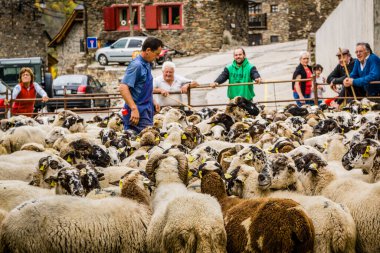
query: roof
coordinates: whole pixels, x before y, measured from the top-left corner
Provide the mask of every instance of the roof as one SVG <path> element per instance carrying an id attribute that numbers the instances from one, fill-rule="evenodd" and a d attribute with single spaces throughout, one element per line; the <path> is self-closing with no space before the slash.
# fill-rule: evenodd
<path id="1" fill-rule="evenodd" d="M 60 30 L 50 42 L 49 41 L 48 47 L 53 47 L 62 43 L 71 30 L 73 26 L 76 22 L 78 22 L 82 23 L 83 21 L 83 6 L 80 5 L 75 8 L 70 16 L 65 22 L 63 26 L 62 26 Z"/>

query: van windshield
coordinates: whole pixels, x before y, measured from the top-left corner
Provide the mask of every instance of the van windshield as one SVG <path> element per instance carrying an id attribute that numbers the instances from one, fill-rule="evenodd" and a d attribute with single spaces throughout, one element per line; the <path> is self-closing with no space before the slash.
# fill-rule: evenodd
<path id="1" fill-rule="evenodd" d="M 40 84 L 41 84 L 41 69 L 37 66 L 24 66 L 20 67 L 6 66 L 2 66 L 4 67 L 0 67 L 0 79 L 1 79 L 7 84 L 11 86 L 15 86 L 19 81 L 19 73 L 22 67 L 30 67 L 33 71 L 35 76 L 34 81 Z"/>

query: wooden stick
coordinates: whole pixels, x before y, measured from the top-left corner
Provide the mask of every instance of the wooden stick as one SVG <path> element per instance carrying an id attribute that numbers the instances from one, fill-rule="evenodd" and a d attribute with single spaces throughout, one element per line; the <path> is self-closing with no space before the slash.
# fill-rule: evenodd
<path id="1" fill-rule="evenodd" d="M 351 77 L 350 76 L 347 68 L 346 63 L 343 59 L 343 54 L 341 48 L 339 48 L 340 55 L 342 59 L 343 64 L 347 78 Z M 357 100 L 355 92 L 353 87 L 353 83 L 350 87 L 351 87 L 351 90 L 353 94 L 355 100 Z"/>
<path id="2" fill-rule="evenodd" d="M 172 100 L 177 102 L 178 103 L 191 109 L 191 110 L 195 109 L 193 107 L 180 101 L 180 100 L 170 97 L 170 95 L 165 97 L 168 98 Z"/>

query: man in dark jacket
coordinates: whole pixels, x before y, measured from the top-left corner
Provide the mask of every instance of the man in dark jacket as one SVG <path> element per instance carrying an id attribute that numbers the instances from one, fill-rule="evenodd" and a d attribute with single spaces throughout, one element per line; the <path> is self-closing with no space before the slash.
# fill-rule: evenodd
<path id="1" fill-rule="evenodd" d="M 346 65 L 349 73 L 353 70 L 355 59 L 352 58 L 350 53 L 348 49 L 343 49 L 342 52 L 342 56 L 339 50 L 336 55 L 338 57 L 339 63 L 327 78 L 327 83 L 330 83 L 330 87 L 337 93 L 339 97 L 344 97 L 346 96 L 350 97 L 354 97 L 353 96 L 351 88 L 347 88 L 343 86 L 343 84 L 342 86 L 344 80 L 347 76 L 344 67 L 344 61 Z M 354 87 L 355 94 L 360 97 L 365 95 L 366 93 L 364 89 L 360 87 Z M 336 103 L 340 104 L 345 100 L 343 99 L 337 99 Z M 336 85 L 341 85 L 343 89 L 338 90 Z"/>

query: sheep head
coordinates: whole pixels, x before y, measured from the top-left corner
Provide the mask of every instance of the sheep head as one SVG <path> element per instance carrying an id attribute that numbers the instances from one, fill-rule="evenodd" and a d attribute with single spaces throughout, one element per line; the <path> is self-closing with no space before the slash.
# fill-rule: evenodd
<path id="1" fill-rule="evenodd" d="M 45 179 L 45 182 L 51 185 L 52 187 L 56 187 L 56 193 L 59 194 L 63 194 L 79 196 L 84 196 L 85 192 L 82 184 L 81 181 L 80 171 L 78 169 L 74 168 L 64 168 L 62 169 L 61 169 L 55 174 Z"/>
<path id="2" fill-rule="evenodd" d="M 141 131 L 139 135 L 140 141 L 140 145 L 143 146 L 157 146 L 160 142 L 161 141 L 160 132 L 157 128 L 153 127 L 147 127 Z"/>
<path id="3" fill-rule="evenodd" d="M 152 191 L 152 187 L 154 184 L 150 181 L 146 172 L 140 170 L 132 169 L 125 174 L 121 177 L 120 182 L 118 182 L 119 186 L 121 189 L 121 196 L 124 197 L 135 200 L 138 202 L 149 205 L 149 196 Z"/>
<path id="4" fill-rule="evenodd" d="M 115 130 L 110 128 L 105 128 L 107 129 L 103 129 L 99 132 L 99 136 L 103 145 L 104 145 L 109 142 L 117 138 L 117 135 Z"/>
<path id="5" fill-rule="evenodd" d="M 204 137 L 200 131 L 199 128 L 193 125 L 189 126 L 184 129 L 184 137 L 181 138 L 181 144 L 187 147 L 188 148 L 193 149 L 204 141 Z"/>
<path id="6" fill-rule="evenodd" d="M 156 172 L 160 165 L 163 161 L 172 156 L 170 156 L 162 154 L 153 157 L 149 159 L 147 164 L 146 167 L 146 171 L 149 177 L 149 178 L 152 182 L 156 183 Z M 188 181 L 188 162 L 186 156 L 182 154 L 177 154 L 173 156 L 177 161 L 178 165 L 178 175 L 182 182 L 186 185 L 187 185 Z"/>
<path id="7" fill-rule="evenodd" d="M 225 113 L 220 113 L 213 116 L 208 124 L 213 125 L 211 126 L 218 124 L 223 124 L 226 128 L 227 131 L 230 131 L 231 126 L 233 125 L 235 121 L 234 120 L 232 117 Z"/>
<path id="8" fill-rule="evenodd" d="M 328 165 L 326 161 L 320 156 L 316 154 L 312 153 L 308 153 L 304 155 L 299 155 L 293 158 L 294 161 L 298 171 L 306 173 L 311 172 L 314 174 L 318 174 L 319 170 L 327 166 Z"/>

